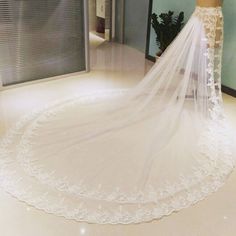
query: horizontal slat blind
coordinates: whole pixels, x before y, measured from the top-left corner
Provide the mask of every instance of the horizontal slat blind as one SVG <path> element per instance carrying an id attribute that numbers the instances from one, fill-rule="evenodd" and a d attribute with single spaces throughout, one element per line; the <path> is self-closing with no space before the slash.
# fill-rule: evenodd
<path id="1" fill-rule="evenodd" d="M 0 0 L 0 73 L 3 85 L 7 85 L 50 77 L 85 70 L 85 58 L 84 19 L 83 0 Z"/>

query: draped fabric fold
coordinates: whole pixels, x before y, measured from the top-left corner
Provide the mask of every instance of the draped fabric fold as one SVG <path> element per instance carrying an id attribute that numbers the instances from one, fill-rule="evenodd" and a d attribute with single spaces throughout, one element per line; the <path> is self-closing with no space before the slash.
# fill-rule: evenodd
<path id="1" fill-rule="evenodd" d="M 204 198 L 222 186 L 235 164 L 231 152 L 230 133 L 222 107 L 221 82 L 221 60 L 223 37 L 223 20 L 221 8 L 203 8 L 197 7 L 185 27 L 140 83 L 131 90 L 102 91 L 82 96 L 75 96 L 57 101 L 22 118 L 2 139 L 0 149 L 0 184 L 8 192 L 19 199 L 35 207 L 66 218 L 96 223 L 126 224 L 142 222 L 157 219 L 191 205 Z"/>

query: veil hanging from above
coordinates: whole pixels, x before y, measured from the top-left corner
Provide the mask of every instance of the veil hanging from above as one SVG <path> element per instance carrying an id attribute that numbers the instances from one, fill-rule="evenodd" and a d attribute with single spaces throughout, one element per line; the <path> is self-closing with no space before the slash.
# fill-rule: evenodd
<path id="1" fill-rule="evenodd" d="M 97 223 L 136 223 L 156 219 L 191 205 L 202 199 L 219 188 L 233 168 L 234 162 L 231 152 L 229 132 L 222 108 L 221 83 L 221 66 L 223 17 L 220 8 L 203 8 L 197 7 L 190 19 L 178 36 L 139 84 L 131 90 L 103 91 L 84 96 L 75 96 L 55 102 L 22 118 L 2 139 L 0 147 L 0 184 L 8 192 L 19 199 L 35 207 L 66 218 Z"/>

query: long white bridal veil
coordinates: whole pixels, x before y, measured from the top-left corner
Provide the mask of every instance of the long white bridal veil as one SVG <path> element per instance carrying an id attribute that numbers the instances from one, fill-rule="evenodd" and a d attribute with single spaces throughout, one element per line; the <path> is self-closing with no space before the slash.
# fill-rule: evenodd
<path id="1" fill-rule="evenodd" d="M 230 138 L 222 107 L 221 82 L 221 65 L 223 20 L 221 8 L 197 8 L 179 35 L 139 84 L 134 89 L 114 91 L 99 92 L 84 96 L 75 96 L 58 101 L 23 117 L 1 140 L 0 153 L 0 185 L 9 193 L 20 200 L 44 211 L 71 219 L 96 223 L 126 224 L 142 222 L 157 219 L 191 205 L 202 199 L 222 186 L 235 164 L 231 153 Z"/>

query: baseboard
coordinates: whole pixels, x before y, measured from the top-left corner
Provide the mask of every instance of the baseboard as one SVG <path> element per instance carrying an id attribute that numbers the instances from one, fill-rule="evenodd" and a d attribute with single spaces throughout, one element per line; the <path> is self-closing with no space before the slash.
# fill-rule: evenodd
<path id="1" fill-rule="evenodd" d="M 223 85 L 222 86 L 222 92 L 234 97 L 236 97 L 236 90 Z"/>
<path id="2" fill-rule="evenodd" d="M 147 59 L 153 62 L 156 62 L 156 58 L 155 57 L 150 55 L 146 55 L 146 59 Z"/>

